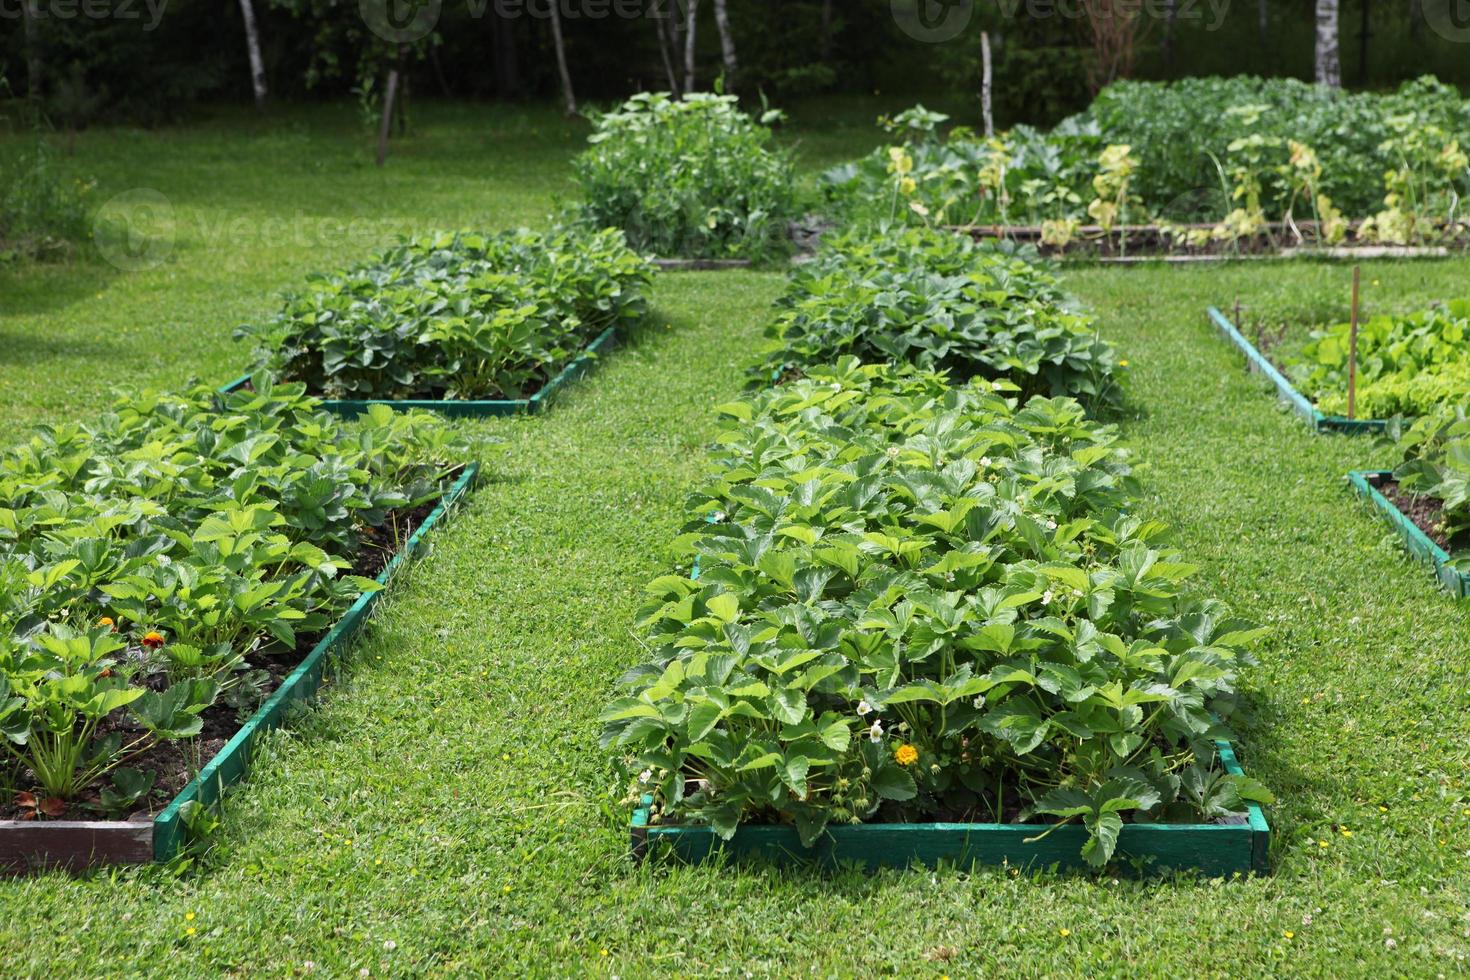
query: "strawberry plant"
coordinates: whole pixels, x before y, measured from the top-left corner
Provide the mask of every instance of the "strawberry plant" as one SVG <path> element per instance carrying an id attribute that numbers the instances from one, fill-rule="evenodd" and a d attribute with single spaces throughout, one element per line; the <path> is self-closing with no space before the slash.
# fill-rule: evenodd
<path id="1" fill-rule="evenodd" d="M 1195 569 L 1162 543 L 1164 526 L 1131 513 L 1137 498 L 1128 457 L 1113 428 L 1091 421 L 1073 399 L 1034 398 L 1020 405 L 1009 382 L 977 380 L 954 388 L 941 375 L 907 366 L 863 365 L 851 358 L 724 407 L 711 480 L 691 501 L 684 543 L 698 558 L 699 576 L 666 575 L 651 581 L 640 621 L 652 657 L 623 678 L 628 693 L 605 708 L 603 743 L 619 752 L 636 795 L 652 794 L 655 820 L 706 823 L 727 840 L 742 823 L 789 822 L 810 845 L 829 824 L 871 821 L 1081 821 L 1088 830 L 1086 858 L 1098 867 L 1110 861 L 1124 821 L 1209 821 L 1270 796 L 1257 782 L 1222 773 L 1214 748 L 1236 700 L 1236 680 L 1260 631 L 1187 588 Z"/>
<path id="2" fill-rule="evenodd" d="M 158 742 L 195 739 L 215 705 L 242 712 L 268 693 L 259 660 L 289 661 L 305 638 L 325 631 L 361 593 L 379 586 L 354 570 L 373 567 L 373 552 L 389 550 L 392 519 L 438 498 L 465 449 L 438 419 L 380 409 L 346 424 L 322 412 L 300 384 L 279 384 L 260 374 L 251 389 L 222 397 L 205 387 L 180 395 L 125 395 L 93 424 L 41 428 L 24 444 L 0 455 L 0 742 L 10 763 L 5 778 L 25 816 L 52 817 L 77 804 L 117 813 L 147 797 L 158 776 L 145 766 Z"/>
<path id="3" fill-rule="evenodd" d="M 256 344 L 257 366 L 287 380 L 305 382 L 314 394 L 344 399 L 520 399 L 535 393 L 604 329 L 636 323 L 646 312 L 645 289 L 651 284 L 654 267 L 629 249 L 618 231 L 537 233 L 524 231 L 492 235 L 464 232 L 419 238 L 393 247 L 374 260 L 335 276 L 312 276 L 308 290 L 288 300 L 283 311 L 264 324 L 240 327 L 236 335 Z"/>
<path id="4" fill-rule="evenodd" d="M 757 259 L 783 254 L 789 249 L 787 222 L 797 215 L 791 154 L 774 146 L 769 124 L 780 118 L 778 111 L 766 111 L 757 121 L 739 110 L 736 97 L 697 92 L 675 101 L 664 93 L 645 93 L 633 97 L 614 112 L 592 116 L 595 130 L 588 142 L 592 145 L 572 163 L 582 197 L 576 211 L 578 220 L 589 228 L 620 228 L 634 249 L 667 257 Z"/>
<path id="5" fill-rule="evenodd" d="M 886 359 L 949 372 L 955 379 L 981 377 L 1011 381 L 1025 394 L 1070 395 L 1100 403 L 1118 400 L 1117 359 L 1114 350 L 1099 338 L 1095 321 L 1072 308 L 1054 277 L 1010 248 L 975 244 L 967 238 L 932 229 L 905 229 L 877 234 L 852 233 L 827 241 L 817 258 L 797 271 L 767 332 L 768 346 L 758 376 L 763 379 L 801 371 L 849 354 L 868 360 Z"/>

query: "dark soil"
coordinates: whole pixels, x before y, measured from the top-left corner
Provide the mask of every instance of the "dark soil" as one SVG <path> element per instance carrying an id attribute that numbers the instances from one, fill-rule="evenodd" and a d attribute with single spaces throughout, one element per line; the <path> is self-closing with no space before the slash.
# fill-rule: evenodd
<path id="1" fill-rule="evenodd" d="M 1402 491 L 1396 481 L 1384 480 L 1375 483 L 1375 488 L 1407 517 L 1434 542 L 1442 548 L 1451 552 L 1470 546 L 1470 542 L 1461 538 L 1453 541 L 1445 535 L 1442 528 L 1443 504 L 1440 499 L 1424 495 L 1412 494 Z"/>
<path id="2" fill-rule="evenodd" d="M 152 794 L 126 820 L 148 819 L 152 813 L 167 805 L 243 726 L 236 707 L 218 702 L 202 714 L 203 729 L 200 735 L 187 742 L 162 741 L 125 763 L 129 767 L 157 773 Z M 352 564 L 351 574 L 375 579 L 387 566 L 399 549 L 428 517 L 438 503 L 433 500 L 419 507 L 391 514 L 383 527 L 366 529 L 362 534 L 362 545 Z M 248 669 L 265 671 L 270 677 L 262 686 L 262 701 L 270 696 L 321 640 L 325 633 L 299 637 L 294 650 L 274 645 L 247 655 Z M 98 807 L 100 794 L 94 786 L 67 807 L 58 819 L 77 820 L 108 820 Z M 143 734 L 143 729 L 124 713 L 98 733 L 121 732 L 124 746 Z M 33 815 L 7 799 L 0 802 L 0 820 L 26 819 Z M 166 686 L 166 681 L 158 675 L 145 682 L 156 690 Z"/>

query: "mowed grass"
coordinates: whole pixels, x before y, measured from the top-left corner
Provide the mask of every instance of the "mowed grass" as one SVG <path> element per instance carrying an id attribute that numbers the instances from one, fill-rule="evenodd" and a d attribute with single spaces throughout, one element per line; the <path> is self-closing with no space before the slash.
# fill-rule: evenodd
<path id="1" fill-rule="evenodd" d="M 0 881 L 0 939 L 8 974 L 245 975 L 621 975 L 748 973 L 755 975 L 1457 975 L 1470 951 L 1470 822 L 1467 609 L 1436 589 L 1341 483 L 1345 469 L 1387 459 L 1370 441 L 1309 435 L 1204 322 L 1203 306 L 1272 291 L 1288 295 L 1346 284 L 1346 267 L 1297 263 L 1206 269 L 1076 269 L 1067 278 L 1130 362 L 1128 436 L 1140 454 L 1150 513 L 1175 525 L 1175 543 L 1200 567 L 1199 586 L 1274 629 L 1249 677 L 1251 716 L 1243 727 L 1243 763 L 1278 793 L 1271 877 L 1234 881 L 1033 876 L 996 869 L 824 874 L 804 869 L 633 867 L 613 773 L 597 744 L 597 713 L 623 670 L 644 655 L 633 622 L 644 581 L 669 569 L 684 496 L 700 479 L 713 406 L 736 395 L 781 277 L 774 273 L 687 273 L 660 277 L 655 320 L 540 418 L 465 423 L 483 446 L 490 477 L 385 603 L 339 684 L 271 745 L 252 779 L 229 797 L 215 850 L 183 877 L 158 869 Z M 1384 290 L 1451 296 L 1470 270 L 1462 261 L 1365 266 Z M 231 350 L 217 321 L 187 367 L 196 373 Z M 5 367 L 7 391 L 47 390 L 43 369 Z M 269 308 L 269 299 L 220 280 L 218 302 Z M 25 404 L 38 417 L 84 417 L 92 403 Z M 178 272 L 199 284 L 213 275 L 201 249 Z M 190 300 L 163 287 L 147 292 L 161 314 Z M 272 290 L 308 257 L 283 255 Z M 125 322 L 114 306 L 93 309 L 102 324 Z M 181 180 L 197 181 L 187 161 L 174 161 Z M 106 357 L 86 362 L 117 380 Z M 447 188 L 438 215 L 455 218 Z"/>

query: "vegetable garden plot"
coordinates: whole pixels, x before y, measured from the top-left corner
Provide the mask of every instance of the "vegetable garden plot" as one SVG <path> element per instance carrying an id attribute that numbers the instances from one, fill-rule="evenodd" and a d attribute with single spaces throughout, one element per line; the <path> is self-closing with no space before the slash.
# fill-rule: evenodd
<path id="1" fill-rule="evenodd" d="M 1073 846 L 1065 862 L 1100 867 L 1121 861 L 1120 841 L 1164 866 L 1240 870 L 1263 867 L 1267 826 L 1253 804 L 1270 801 L 1269 791 L 1236 770 L 1224 722 L 1234 702 L 1234 680 L 1260 631 L 1181 587 L 1194 568 L 1150 544 L 1165 528 L 1126 513 L 1136 491 L 1114 429 L 1091 422 L 1071 399 L 1034 398 L 1018 407 L 1010 384 L 978 380 L 954 388 L 941 376 L 907 367 L 863 366 L 852 358 L 727 406 L 711 482 L 692 497 L 684 543 L 698 555 L 699 577 L 663 576 L 651 583 L 639 623 L 649 631 L 650 660 L 623 677 L 628 693 L 604 710 L 604 744 L 619 751 L 635 804 L 634 847 L 663 840 L 692 860 L 712 856 L 718 840 L 738 851 L 901 865 L 927 859 L 1058 861 L 1062 842 Z"/>
<path id="2" fill-rule="evenodd" d="M 729 859 L 755 860 L 778 865 L 862 866 L 871 871 L 882 867 L 1004 865 L 1025 870 L 1086 868 L 1081 854 L 1088 834 L 1080 824 L 930 823 L 863 824 L 829 827 L 812 846 L 805 846 L 794 826 L 743 825 L 726 841 L 708 826 L 660 826 L 649 823 L 653 796 L 645 795 L 630 821 L 631 851 L 636 860 L 669 856 L 687 863 Z M 1194 870 L 1211 877 L 1269 872 L 1270 827 L 1261 808 L 1251 802 L 1244 817 L 1233 823 L 1135 823 L 1122 826 L 1114 858 L 1122 865 L 1135 865 L 1147 871 Z M 1227 742 L 1217 744 L 1225 771 L 1244 776 Z"/>
<path id="3" fill-rule="evenodd" d="M 464 445 L 431 416 L 372 411 L 360 422 L 338 424 L 295 386 L 273 386 L 263 377 L 261 390 L 221 398 L 202 388 L 183 396 L 134 395 L 93 427 L 44 430 L 0 464 L 4 535 L 0 540 L 0 737 L 8 753 L 0 765 L 4 809 L 20 819 L 0 821 L 0 867 L 69 866 L 167 859 L 185 842 L 185 824 L 247 770 L 257 736 L 281 722 L 286 706 L 315 692 L 331 657 L 358 631 L 381 590 L 473 483 L 478 467 L 463 463 Z M 174 800 L 155 817 L 154 800 Z M 107 813 L 113 820 L 77 819 Z"/>
<path id="4" fill-rule="evenodd" d="M 1386 423 L 1384 419 L 1350 419 L 1337 415 L 1326 415 L 1296 389 L 1289 379 L 1248 340 L 1239 331 L 1219 309 L 1210 306 L 1206 312 L 1213 326 L 1244 354 L 1249 369 L 1268 378 L 1276 389 L 1279 396 L 1316 431 L 1331 431 L 1349 433 L 1357 433 L 1382 431 Z"/>
<path id="5" fill-rule="evenodd" d="M 1440 585 L 1457 597 L 1470 596 L 1470 576 L 1454 567 L 1448 552 L 1433 541 L 1417 523 L 1386 496 L 1384 491 L 1395 484 L 1393 471 L 1351 471 L 1346 478 L 1357 495 L 1372 503 L 1389 521 L 1411 555 L 1429 565 Z"/>
<path id="6" fill-rule="evenodd" d="M 375 260 L 332 277 L 314 277 L 307 292 L 288 301 L 283 311 L 265 324 L 241 328 L 236 335 L 256 341 L 256 370 L 303 384 L 341 413 L 355 413 L 372 404 L 426 408 L 452 415 L 492 415 L 539 411 L 558 390 L 587 370 L 598 354 L 611 346 L 618 331 L 639 322 L 647 313 L 646 291 L 655 274 L 653 265 L 627 247 L 620 231 L 481 234 L 462 232 L 412 240 L 391 248 Z"/>
<path id="7" fill-rule="evenodd" d="M 321 402 L 323 409 L 345 417 L 361 415 L 376 405 L 396 410 L 425 410 L 456 418 L 504 416 L 522 414 L 537 414 L 547 409 L 562 390 L 594 369 L 599 358 L 617 344 L 616 328 L 610 327 L 589 344 L 585 352 L 565 367 L 547 384 L 529 398 L 510 400 L 346 400 L 326 399 Z M 250 376 L 246 374 L 220 389 L 223 394 L 245 389 L 250 383 Z"/>

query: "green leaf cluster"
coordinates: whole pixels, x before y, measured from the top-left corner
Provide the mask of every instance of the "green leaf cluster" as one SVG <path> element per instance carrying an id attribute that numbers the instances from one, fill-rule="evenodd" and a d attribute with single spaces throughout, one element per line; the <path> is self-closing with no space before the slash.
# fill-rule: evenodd
<path id="1" fill-rule="evenodd" d="M 755 380 L 763 383 L 850 355 L 867 361 L 888 360 L 946 372 L 959 381 L 977 377 L 1008 382 L 1025 395 L 1073 396 L 1098 405 L 1119 400 L 1118 359 L 1112 347 L 1100 338 L 1094 318 L 1073 308 L 1054 277 L 1035 262 L 1007 247 L 975 243 L 966 237 L 927 227 L 872 232 L 856 231 L 826 240 L 816 258 L 796 271 L 767 332 L 768 343 Z"/>
<path id="2" fill-rule="evenodd" d="M 0 457 L 0 744 L 23 769 L 20 784 L 38 786 L 49 799 L 71 800 L 160 739 L 189 739 L 201 733 L 201 713 L 222 697 L 239 706 L 241 689 L 263 693 L 250 660 L 262 654 L 293 654 L 303 638 L 325 631 L 358 596 L 379 584 L 349 573 L 356 557 L 369 549 L 395 549 L 392 515 L 436 500 L 467 453 L 464 444 L 437 417 L 378 409 L 350 423 L 325 414 L 300 384 L 279 384 L 259 374 L 250 389 L 223 396 L 201 386 L 183 394 L 125 394 L 93 424 L 46 427 Z M 115 778 L 109 800 L 126 800 L 150 775 Z"/>
<path id="3" fill-rule="evenodd" d="M 523 230 L 492 235 L 469 232 L 444 233 L 403 242 L 370 261 L 339 274 L 312 276 L 305 291 L 288 299 L 282 311 L 264 324 L 242 326 L 235 334 L 256 344 L 257 367 L 286 380 L 304 382 L 314 394 L 338 399 L 521 399 L 535 393 L 607 328 L 634 324 L 647 313 L 645 291 L 652 281 L 653 266 L 627 247 L 619 231 L 556 231 L 544 233 Z"/>
<path id="4" fill-rule="evenodd" d="M 935 372 L 846 360 L 726 406 L 710 483 L 691 499 L 684 542 L 698 559 L 695 576 L 665 575 L 651 582 L 641 620 L 652 656 L 624 677 L 627 692 L 603 711 L 604 744 L 620 751 L 638 792 L 653 794 L 656 819 L 706 822 L 727 839 L 742 822 L 789 822 L 809 844 L 831 823 L 944 818 L 991 821 L 1081 817 L 1089 830 L 1088 860 L 1107 863 L 1124 820 L 1211 820 L 1265 793 L 1220 771 L 1216 751 L 1256 629 L 1186 589 L 1194 569 L 1162 544 L 1163 526 L 1130 513 L 1138 495 L 1115 429 L 1090 420 L 1074 399 L 1033 398 L 1023 404 L 984 380 L 957 387 Z"/>
<path id="5" fill-rule="evenodd" d="M 593 116 L 594 128 L 589 148 L 574 160 L 572 168 L 582 196 L 576 210 L 577 219 L 589 228 L 620 228 L 636 251 L 667 257 L 764 259 L 789 251 L 788 222 L 797 215 L 793 165 L 790 153 L 775 146 L 769 124 L 781 115 L 769 110 L 758 120 L 740 111 L 736 97 L 694 92 L 677 101 L 665 93 L 642 93 L 627 101 L 615 112 Z"/>

